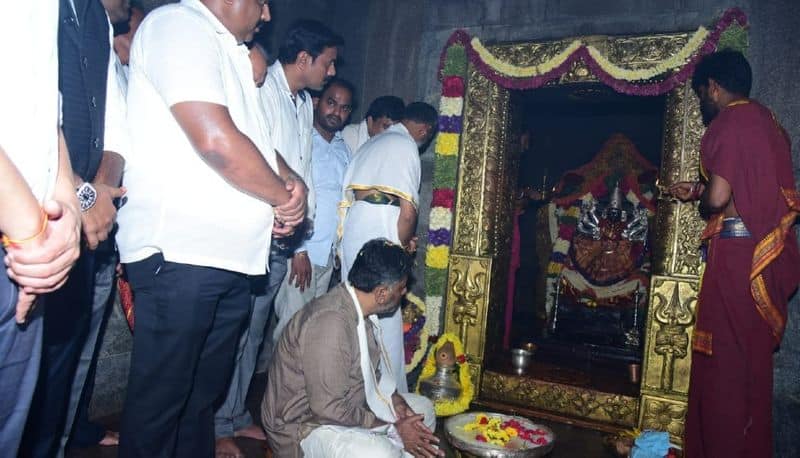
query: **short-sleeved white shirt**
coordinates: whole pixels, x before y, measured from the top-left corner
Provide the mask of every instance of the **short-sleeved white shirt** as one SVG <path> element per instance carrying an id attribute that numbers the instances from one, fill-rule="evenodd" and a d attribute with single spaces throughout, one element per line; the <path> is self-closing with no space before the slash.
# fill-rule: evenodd
<path id="1" fill-rule="evenodd" d="M 59 5 L 57 0 L 3 1 L 0 10 L 0 62 L 4 67 L 0 74 L 0 145 L 26 181 L 35 197 L 41 201 L 51 197 L 58 172 L 58 141 L 59 111 L 57 35 Z"/>
<path id="2" fill-rule="evenodd" d="M 226 106 L 237 128 L 252 140 L 273 170 L 277 170 L 275 155 L 256 88 L 252 80 L 252 69 L 247 48 L 239 44 L 219 20 L 198 0 L 185 0 L 156 9 L 144 19 L 132 43 L 127 103 L 131 148 L 124 179 L 128 202 L 121 208 L 118 216 L 119 230 L 117 237 L 122 262 L 135 262 L 159 252 L 170 262 L 212 267 L 253 275 L 265 273 L 273 221 L 273 211 L 271 206 L 236 189 L 206 163 L 196 151 L 170 111 L 170 107 L 178 103 L 192 101 L 207 102 Z"/>

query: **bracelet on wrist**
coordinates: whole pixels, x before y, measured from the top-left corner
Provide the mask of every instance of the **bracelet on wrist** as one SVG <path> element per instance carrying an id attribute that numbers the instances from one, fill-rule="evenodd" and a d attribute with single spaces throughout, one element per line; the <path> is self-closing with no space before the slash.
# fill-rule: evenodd
<path id="1" fill-rule="evenodd" d="M 39 231 L 35 234 L 27 238 L 21 239 L 12 239 L 7 236 L 4 233 L 0 239 L 2 242 L 3 247 L 16 246 L 22 245 L 30 242 L 35 240 L 41 236 L 46 229 L 48 222 L 48 218 L 43 208 L 41 211 L 42 222 Z"/>

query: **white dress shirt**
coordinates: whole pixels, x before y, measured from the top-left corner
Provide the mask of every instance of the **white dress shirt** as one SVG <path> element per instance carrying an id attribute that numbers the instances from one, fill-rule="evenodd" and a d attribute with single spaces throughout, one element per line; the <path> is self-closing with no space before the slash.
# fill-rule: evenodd
<path id="1" fill-rule="evenodd" d="M 282 64 L 277 60 L 269 67 L 266 80 L 260 90 L 260 95 L 275 146 L 290 168 L 303 179 L 308 189 L 307 210 L 309 220 L 314 218 L 315 196 L 311 166 L 313 118 L 313 104 L 309 93 L 305 90 L 298 91 L 297 95 L 293 96 L 289 87 Z"/>
<path id="2" fill-rule="evenodd" d="M 59 3 L 55 0 L 3 1 L 0 10 L 0 60 L 5 68 L 0 73 L 0 145 L 26 181 L 35 197 L 42 202 L 52 195 L 58 172 L 58 130 L 60 114 L 59 105 L 57 40 Z"/>
<path id="3" fill-rule="evenodd" d="M 160 251 L 167 261 L 229 270 L 252 275 L 264 274 L 273 221 L 273 211 L 270 205 L 235 188 L 201 158 L 170 111 L 170 107 L 182 102 L 205 102 L 226 106 L 237 128 L 252 140 L 273 170 L 277 170 L 276 159 L 256 88 L 252 80 L 252 69 L 247 50 L 199 0 L 184 0 L 179 4 L 166 5 L 150 13 L 143 21 L 132 43 L 128 95 L 128 115 L 132 148 L 124 178 L 128 200 L 117 215 L 120 228 L 117 236 L 122 262 L 136 262 Z"/>

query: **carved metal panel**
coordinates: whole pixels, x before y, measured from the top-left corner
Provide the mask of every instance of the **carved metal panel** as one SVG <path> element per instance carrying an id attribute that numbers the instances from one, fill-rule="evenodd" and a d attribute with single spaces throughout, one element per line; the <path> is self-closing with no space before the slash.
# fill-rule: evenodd
<path id="1" fill-rule="evenodd" d="M 546 382 L 486 372 L 481 385 L 479 378 L 489 342 L 496 341 L 503 309 L 509 236 L 511 232 L 511 203 L 516 172 L 516 161 L 505 136 L 513 117 L 509 116 L 509 92 L 483 77 L 475 68 L 469 67 L 460 157 L 454 233 L 447 290 L 445 331 L 458 333 L 464 343 L 473 379 L 481 389 L 480 397 L 554 411 L 595 421 L 630 426 L 636 423 L 674 432 L 682 429 L 689 375 L 692 320 L 702 266 L 697 250 L 702 223 L 694 206 L 661 201 L 656 215 L 653 272 L 647 322 L 641 399 L 596 392 L 563 384 L 541 385 Z M 667 95 L 660 184 L 696 178 L 698 172 L 699 144 L 703 129 L 696 100 L 689 86 L 684 84 Z M 642 37 L 579 37 L 583 42 L 594 46 L 616 64 L 637 68 L 668 57 L 688 41 L 690 34 L 662 34 Z M 551 42 L 489 45 L 489 50 L 500 59 L 522 67 L 539 63 L 561 52 L 573 39 Z M 579 62 L 555 84 L 597 81 L 586 66 Z"/>
<path id="2" fill-rule="evenodd" d="M 691 359 L 691 334 L 694 322 L 694 316 L 699 288 L 699 280 L 679 280 L 671 277 L 653 276 L 650 289 L 650 310 L 646 327 L 648 338 L 646 342 L 642 389 L 664 395 L 675 395 L 680 398 L 687 394 Z"/>
<path id="3" fill-rule="evenodd" d="M 584 387 L 575 386 L 486 371 L 482 377 L 481 398 L 513 403 L 534 408 L 626 427 L 632 427 L 636 424 L 639 400 L 635 397 L 603 392 Z"/>
<path id="4" fill-rule="evenodd" d="M 495 229 L 497 209 L 496 202 L 497 196 L 501 195 L 507 168 L 505 161 L 505 130 L 508 113 L 509 93 L 484 77 L 470 65 L 466 101 L 470 115 L 464 118 L 461 153 L 459 162 L 458 193 L 456 204 L 455 236 L 452 251 L 459 254 L 488 256 L 492 254 L 495 247 Z"/>
<path id="5" fill-rule="evenodd" d="M 684 431 L 684 420 L 687 409 L 687 403 L 649 395 L 643 395 L 641 401 L 641 406 L 639 424 L 641 429 L 649 429 L 653 430 L 666 431 L 670 433 L 672 441 L 681 444 Z"/>

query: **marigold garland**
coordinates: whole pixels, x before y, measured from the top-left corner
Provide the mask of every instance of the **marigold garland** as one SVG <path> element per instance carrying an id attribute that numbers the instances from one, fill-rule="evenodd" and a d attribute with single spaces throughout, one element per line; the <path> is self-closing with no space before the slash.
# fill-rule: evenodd
<path id="1" fill-rule="evenodd" d="M 437 416 L 451 416 L 466 411 L 469 407 L 474 395 L 474 388 L 469 370 L 469 365 L 460 339 L 454 334 L 450 333 L 446 333 L 440 336 L 429 352 L 425 363 L 421 372 L 417 383 L 416 392 L 419 393 L 420 381 L 424 380 L 434 375 L 436 368 L 436 353 L 444 344 L 449 342 L 453 343 L 456 358 L 459 368 L 459 381 L 461 385 L 461 394 L 456 400 L 441 400 L 434 403 L 435 411 Z"/>
<path id="2" fill-rule="evenodd" d="M 592 73 L 602 82 L 618 92 L 632 95 L 651 96 L 665 93 L 685 83 L 692 73 L 700 58 L 716 50 L 723 40 L 726 47 L 745 51 L 747 44 L 745 29 L 748 25 L 746 15 L 736 7 L 725 11 L 712 33 L 701 26 L 685 45 L 675 54 L 649 67 L 641 69 L 628 69 L 617 66 L 595 49 L 575 40 L 566 49 L 547 61 L 532 66 L 522 67 L 497 59 L 477 38 L 470 37 L 464 30 L 458 30 L 452 34 L 440 59 L 440 76 L 453 75 L 444 70 L 461 69 L 461 53 L 483 75 L 500 86 L 510 89 L 531 89 L 543 86 L 569 70 L 576 61 L 583 61 Z M 643 82 L 660 76 L 664 77 L 661 81 Z M 451 56 L 458 56 L 458 64 L 451 62 Z"/>
<path id="3" fill-rule="evenodd" d="M 446 269 L 448 265 L 449 251 L 449 247 L 445 245 L 446 246 L 439 246 L 429 247 L 426 254 L 426 265 L 433 268 L 442 269 Z"/>
<path id="4" fill-rule="evenodd" d="M 611 62 L 607 57 L 603 55 L 594 46 L 587 46 L 587 50 L 589 54 L 604 71 L 615 78 L 630 81 L 638 81 L 647 80 L 672 70 L 678 69 L 686 64 L 692 55 L 696 54 L 704 43 L 710 33 L 705 27 L 700 26 L 687 43 L 676 53 L 668 58 L 661 61 L 650 67 L 639 69 L 629 69 L 621 67 Z"/>
<path id="5" fill-rule="evenodd" d="M 460 134 L 452 133 L 439 133 L 437 137 L 436 152 L 442 155 L 451 156 L 455 156 L 458 152 Z"/>
<path id="6" fill-rule="evenodd" d="M 561 65 L 574 53 L 584 45 L 579 40 L 575 40 L 562 51 L 551 59 L 540 64 L 526 67 L 521 67 L 505 62 L 499 60 L 487 49 L 484 46 L 478 38 L 474 37 L 470 43 L 472 47 L 481 59 L 497 72 L 507 76 L 518 78 L 525 78 L 545 74 L 553 70 Z"/>

